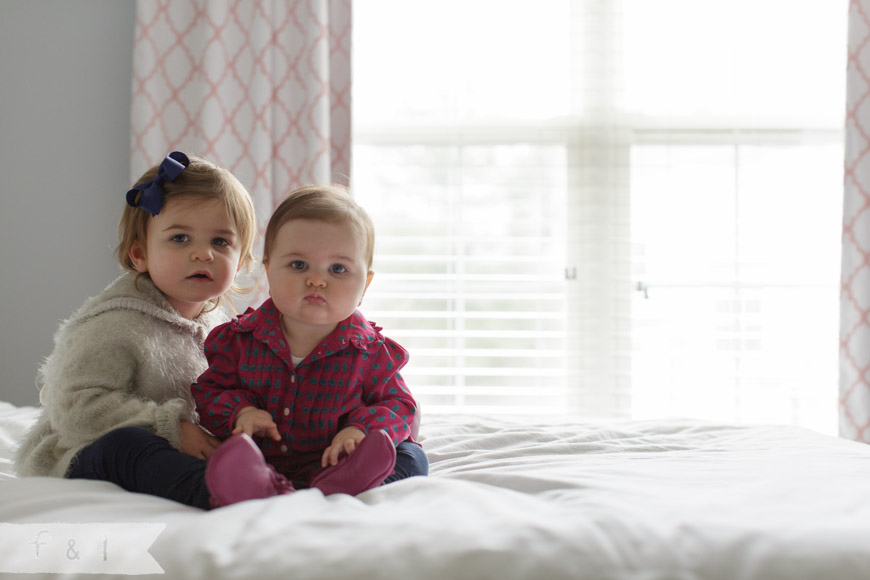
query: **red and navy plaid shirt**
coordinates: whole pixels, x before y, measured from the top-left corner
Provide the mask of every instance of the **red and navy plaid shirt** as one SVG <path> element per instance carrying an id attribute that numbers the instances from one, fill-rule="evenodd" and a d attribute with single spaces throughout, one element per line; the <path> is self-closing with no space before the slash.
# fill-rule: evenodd
<path id="1" fill-rule="evenodd" d="M 215 328 L 206 339 L 205 352 L 210 366 L 191 387 L 202 425 L 221 438 L 229 437 L 234 427 L 236 412 L 251 405 L 269 411 L 283 439 L 277 442 L 267 438 L 256 438 L 268 461 L 280 472 L 290 477 L 306 479 L 319 467 L 322 453 L 338 431 L 347 426 L 355 426 L 367 433 L 379 429 L 387 430 L 396 445 L 411 437 L 410 426 L 418 407 L 398 371 L 408 362 L 408 351 L 380 333 L 380 328 L 368 322 L 358 310 L 338 325 L 332 333 L 300 363 L 294 367 L 275 306 L 270 298 L 260 307 Z"/>

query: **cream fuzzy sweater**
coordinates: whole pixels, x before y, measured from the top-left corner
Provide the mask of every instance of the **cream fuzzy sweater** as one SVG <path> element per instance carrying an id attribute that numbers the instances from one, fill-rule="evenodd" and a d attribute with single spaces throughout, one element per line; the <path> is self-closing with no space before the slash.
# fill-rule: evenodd
<path id="1" fill-rule="evenodd" d="M 61 325 L 55 336 L 55 349 L 40 369 L 42 413 L 37 423 L 25 437 L 16 455 L 16 470 L 23 476 L 63 476 L 79 451 L 107 432 L 125 426 L 143 427 L 166 439 L 177 448 L 179 444 L 179 420 L 197 421 L 189 387 L 208 366 L 202 349 L 204 340 L 212 327 L 227 320 L 226 315 L 218 311 L 203 314 L 193 321 L 180 316 L 147 277 L 139 278 L 137 290 L 136 274 L 124 274 L 95 297 L 88 299 L 76 313 Z"/>

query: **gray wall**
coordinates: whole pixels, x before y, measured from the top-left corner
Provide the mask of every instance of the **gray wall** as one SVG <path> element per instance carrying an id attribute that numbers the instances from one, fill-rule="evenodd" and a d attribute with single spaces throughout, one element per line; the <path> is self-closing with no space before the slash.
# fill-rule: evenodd
<path id="1" fill-rule="evenodd" d="M 58 325 L 88 297 L 97 293 L 121 271 L 113 258 L 117 223 L 129 183 L 130 100 L 135 3 L 131 0 L 0 0 L 0 399 L 24 406 L 37 403 L 36 374 L 41 360 L 51 352 L 53 335 Z"/>

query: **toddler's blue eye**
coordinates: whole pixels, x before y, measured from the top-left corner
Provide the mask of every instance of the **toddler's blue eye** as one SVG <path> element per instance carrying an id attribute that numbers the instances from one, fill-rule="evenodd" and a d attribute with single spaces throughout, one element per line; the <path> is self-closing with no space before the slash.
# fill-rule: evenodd
<path id="1" fill-rule="evenodd" d="M 170 239 L 175 242 L 182 243 L 189 241 L 189 237 L 185 234 L 176 234 Z"/>
<path id="2" fill-rule="evenodd" d="M 300 260 L 293 260 L 289 265 L 290 268 L 296 270 L 304 270 L 306 266 L 305 262 Z"/>
<path id="3" fill-rule="evenodd" d="M 230 244 L 227 239 L 221 238 L 216 238 L 211 242 L 214 244 L 218 246 L 229 246 Z"/>
<path id="4" fill-rule="evenodd" d="M 347 272 L 347 270 L 343 265 L 339 264 L 335 264 L 330 267 L 330 271 L 335 274 L 341 274 Z"/>

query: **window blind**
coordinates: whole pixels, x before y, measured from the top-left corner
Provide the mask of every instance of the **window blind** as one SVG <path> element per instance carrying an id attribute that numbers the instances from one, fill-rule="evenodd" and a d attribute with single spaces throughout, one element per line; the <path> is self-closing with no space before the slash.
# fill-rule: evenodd
<path id="1" fill-rule="evenodd" d="M 365 303 L 366 312 L 412 351 L 412 361 L 403 374 L 431 410 L 460 408 L 471 413 L 498 410 L 512 412 L 557 410 L 564 396 L 565 300 L 565 235 L 561 219 L 564 203 L 563 149 L 512 142 L 490 142 L 477 138 L 463 140 L 462 144 L 426 144 L 409 152 L 403 145 L 379 143 L 355 148 L 355 183 L 364 184 L 364 204 L 375 209 L 375 219 L 379 226 L 375 267 L 376 274 Z"/>
<path id="2" fill-rule="evenodd" d="M 444 1 L 435 6 L 381 0 L 354 5 L 354 158 L 351 187 L 378 227 L 374 281 L 363 304 L 367 315 L 412 352 L 405 376 L 427 410 L 453 412 L 558 413 L 651 418 L 678 414 L 716 419 L 785 421 L 835 433 L 837 316 L 846 0 L 781 1 L 587 0 L 524 3 Z"/>

